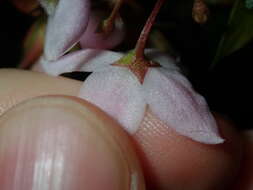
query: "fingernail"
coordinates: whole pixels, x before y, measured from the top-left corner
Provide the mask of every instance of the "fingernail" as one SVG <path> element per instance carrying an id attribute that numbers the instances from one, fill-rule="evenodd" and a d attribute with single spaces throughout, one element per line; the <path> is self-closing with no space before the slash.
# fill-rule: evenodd
<path id="1" fill-rule="evenodd" d="M 126 143 L 118 142 L 116 135 L 107 133 L 113 131 L 112 123 L 103 115 L 101 120 L 91 109 L 73 100 L 67 98 L 51 97 L 41 97 L 26 102 L 17 106 L 5 114 L 0 118 L 0 190 L 81 190 L 85 189 L 90 190 L 99 190 L 103 189 L 114 190 L 127 190 L 131 188 L 132 183 L 135 189 L 141 189 L 145 187 L 137 181 L 142 181 L 142 177 L 136 156 L 130 151 L 130 156 L 125 152 L 131 146 Z M 128 141 L 123 136 L 123 142 Z M 133 183 L 133 176 L 135 176 Z"/>

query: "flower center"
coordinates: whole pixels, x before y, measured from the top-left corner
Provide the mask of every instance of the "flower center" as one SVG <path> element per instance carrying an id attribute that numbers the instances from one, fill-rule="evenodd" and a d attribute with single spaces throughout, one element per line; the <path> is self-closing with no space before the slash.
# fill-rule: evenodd
<path id="1" fill-rule="evenodd" d="M 146 73 L 147 73 L 149 68 L 152 67 L 160 67 L 160 64 L 157 63 L 150 60 L 148 60 L 145 58 L 137 58 L 135 54 L 135 51 L 132 51 L 125 56 L 115 63 L 111 64 L 114 66 L 119 66 L 128 68 L 138 79 L 141 84 L 143 84 L 145 77 Z"/>
<path id="2" fill-rule="evenodd" d="M 160 67 L 160 65 L 159 64 L 147 59 L 144 54 L 144 50 L 148 39 L 149 34 L 154 23 L 157 15 L 158 14 L 161 7 L 164 2 L 164 0 L 158 0 L 155 5 L 155 6 L 148 19 L 141 33 L 137 43 L 135 49 L 131 51 L 126 55 L 115 63 L 111 64 L 114 66 L 118 66 L 127 67 L 138 79 L 141 84 L 143 84 L 145 76 L 148 71 L 149 67 Z"/>

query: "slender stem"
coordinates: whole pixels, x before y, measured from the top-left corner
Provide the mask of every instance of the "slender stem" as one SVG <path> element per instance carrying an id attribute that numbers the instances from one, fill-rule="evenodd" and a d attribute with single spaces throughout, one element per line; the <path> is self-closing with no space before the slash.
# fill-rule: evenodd
<path id="1" fill-rule="evenodd" d="M 113 27 L 115 20 L 117 17 L 119 10 L 121 7 L 124 1 L 125 0 L 117 0 L 117 2 L 116 2 L 114 7 L 109 17 L 106 19 L 104 27 L 104 31 L 107 33 L 110 33 L 113 29 Z"/>
<path id="2" fill-rule="evenodd" d="M 163 4 L 165 0 L 158 0 L 155 5 L 155 6 L 144 27 L 137 42 L 135 49 L 136 53 L 136 58 L 144 58 L 144 51 L 149 35 L 150 32 L 156 18 L 159 12 L 161 7 Z"/>

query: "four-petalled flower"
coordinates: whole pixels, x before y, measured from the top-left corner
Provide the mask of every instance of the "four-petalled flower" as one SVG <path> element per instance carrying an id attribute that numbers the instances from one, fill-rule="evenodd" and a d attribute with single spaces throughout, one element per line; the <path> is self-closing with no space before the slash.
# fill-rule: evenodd
<path id="1" fill-rule="evenodd" d="M 136 132 L 144 116 L 147 107 L 162 121 L 168 126 L 172 128 L 181 134 L 203 143 L 212 144 L 222 143 L 224 141 L 219 135 L 215 121 L 209 110 L 204 98 L 195 92 L 188 80 L 182 75 L 172 60 L 156 51 L 158 56 L 154 56 L 154 60 L 162 65 L 162 67 L 149 67 L 144 78 L 143 84 L 141 84 L 136 75 L 127 68 L 123 67 L 113 66 L 108 63 L 94 69 L 92 74 L 88 77 L 81 88 L 79 96 L 91 102 L 99 107 L 120 123 L 128 132 L 132 133 Z M 155 51 L 148 52 L 154 55 Z"/>
<path id="2" fill-rule="evenodd" d="M 157 1 L 156 5 L 143 30 L 135 49 L 127 55 L 106 50 L 85 49 L 62 56 L 67 49 L 75 43 L 77 39 L 87 26 L 82 22 L 88 22 L 89 10 L 89 0 L 60 0 L 54 12 L 49 18 L 44 56 L 42 56 L 36 69 L 45 72 L 49 74 L 58 75 L 62 73 L 74 71 L 84 71 L 93 72 L 86 80 L 80 90 L 79 96 L 96 105 L 120 123 L 128 132 L 133 133 L 137 131 L 144 116 L 147 108 L 169 127 L 181 134 L 199 142 L 210 144 L 218 144 L 224 141 L 219 135 L 216 123 L 208 108 L 205 99 L 194 90 L 189 82 L 180 72 L 174 60 L 167 55 L 156 50 L 146 50 L 145 54 L 149 59 L 144 56 L 145 45 L 152 25 L 157 14 L 164 0 Z M 74 10 L 70 15 L 66 16 L 67 11 L 72 5 Z M 86 9 L 80 17 L 76 15 Z M 60 35 L 57 37 L 58 27 Z M 64 25 L 65 22 L 69 24 Z"/>
<path id="3" fill-rule="evenodd" d="M 52 75 L 58 75 L 62 73 L 76 71 L 82 71 L 93 72 L 86 80 L 82 86 L 80 92 L 79 97 L 83 98 L 98 106 L 122 125 L 129 133 L 134 133 L 138 128 L 144 116 L 147 107 L 161 120 L 169 127 L 173 128 L 179 133 L 202 143 L 215 144 L 222 143 L 223 139 L 219 135 L 215 120 L 209 110 L 204 98 L 195 91 L 189 81 L 181 74 L 179 69 L 175 64 L 175 60 L 166 54 L 154 49 L 149 49 L 145 51 L 146 56 L 150 59 L 160 64 L 162 67 L 149 67 L 142 85 L 137 77 L 126 67 L 113 66 L 112 64 L 125 55 L 111 51 L 103 50 L 87 49 L 71 53 L 53 63 L 47 61 L 41 58 L 39 70 Z"/>

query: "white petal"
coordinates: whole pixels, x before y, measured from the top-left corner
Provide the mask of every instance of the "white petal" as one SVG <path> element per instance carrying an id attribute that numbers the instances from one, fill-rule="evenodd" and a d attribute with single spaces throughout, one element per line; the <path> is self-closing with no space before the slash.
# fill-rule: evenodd
<path id="1" fill-rule="evenodd" d="M 154 68 L 149 70 L 145 78 L 143 86 L 145 91 L 145 97 L 148 104 L 152 112 L 157 115 L 159 119 L 160 119 L 179 133 L 192 139 L 203 143 L 212 144 L 216 144 L 221 143 L 224 141 L 219 135 L 216 123 L 212 115 L 209 110 L 204 98 L 198 94 L 189 86 L 189 82 L 180 74 L 174 75 L 169 76 L 167 70 L 160 68 L 161 69 Z"/>
<path id="2" fill-rule="evenodd" d="M 50 15 L 54 14 L 58 1 L 59 0 L 39 0 L 39 1 L 41 5 L 47 13 L 49 15 Z"/>
<path id="3" fill-rule="evenodd" d="M 60 0 L 55 10 L 54 14 L 49 16 L 47 29 L 46 34 L 44 53 L 47 59 L 48 60 L 52 61 L 57 59 L 73 46 L 74 44 L 78 42 L 81 36 L 84 32 L 87 26 L 89 17 L 90 9 L 90 0 Z"/>
<path id="4" fill-rule="evenodd" d="M 176 62 L 177 62 L 174 58 L 166 53 L 159 51 L 161 50 L 155 49 L 145 49 L 145 54 L 149 59 L 154 61 L 158 63 L 163 67 L 170 71 L 179 71 L 180 69 L 176 66 Z"/>
<path id="5" fill-rule="evenodd" d="M 91 49 L 87 50 L 86 51 L 86 56 L 85 63 L 82 65 L 81 70 L 82 71 L 86 71 L 90 72 L 103 70 L 105 68 L 109 66 L 113 63 L 117 61 L 124 56 L 124 54 L 119 52 L 115 52 L 107 50 Z"/>
<path id="6" fill-rule="evenodd" d="M 77 71 L 83 71 L 90 72 L 102 70 L 119 59 L 123 56 L 123 54 L 111 51 L 94 49 L 84 49 L 86 50 L 82 50 L 71 53 L 68 54 L 55 61 L 48 61 L 45 57 L 41 57 L 38 63 L 34 66 L 35 70 L 56 76 L 61 74 L 63 73 Z"/>
<path id="7" fill-rule="evenodd" d="M 96 105 L 120 123 L 128 132 L 133 133 L 138 129 L 140 123 L 143 118 L 145 110 L 146 105 L 143 98 L 142 89 L 141 85 L 134 75 L 127 69 L 118 67 L 114 67 L 104 72 L 96 72 L 92 74 L 87 78 L 80 91 L 79 96 L 80 97 L 87 100 Z"/>

